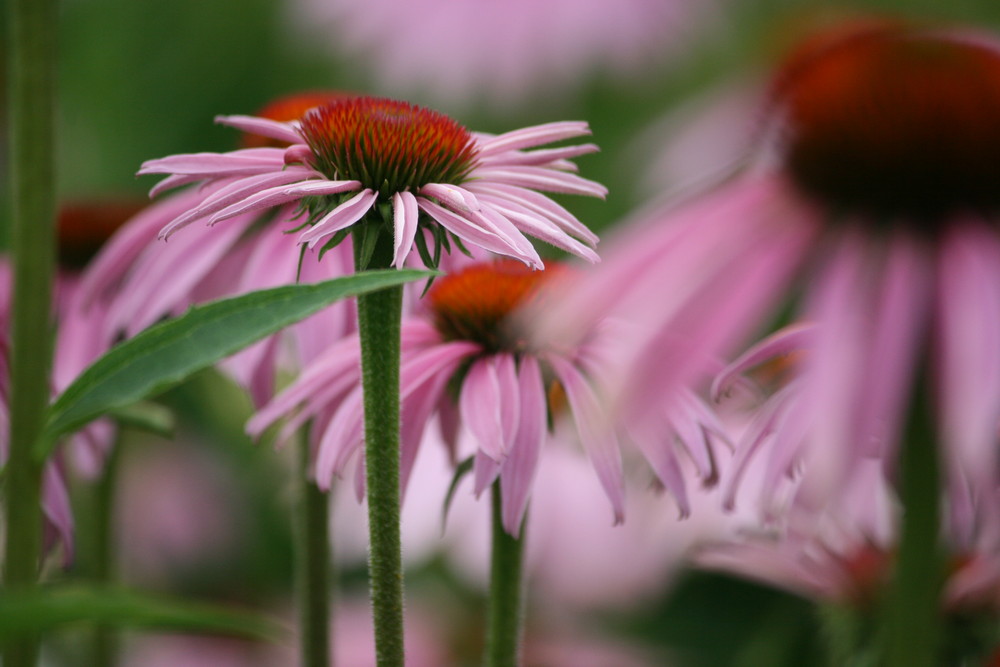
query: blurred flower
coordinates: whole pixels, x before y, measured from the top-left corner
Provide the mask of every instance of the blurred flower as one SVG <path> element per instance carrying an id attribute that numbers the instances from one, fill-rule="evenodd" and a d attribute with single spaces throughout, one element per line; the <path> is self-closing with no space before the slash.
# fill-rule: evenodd
<path id="1" fill-rule="evenodd" d="M 205 448 L 203 443 L 170 443 L 169 447 L 143 448 L 137 456 L 127 458 L 118 493 L 119 499 L 115 512 L 120 523 L 118 556 L 128 579 L 144 581 L 162 581 L 210 562 L 213 558 L 218 562 L 242 549 L 240 525 L 246 519 L 240 515 L 241 499 L 235 473 L 227 468 Z"/>
<path id="2" fill-rule="evenodd" d="M 711 3 L 676 0 L 628 0 L 621 2 L 558 0 L 504 2 L 445 0 L 416 0 L 404 3 L 376 0 L 360 5 L 344 0 L 301 0 L 290 5 L 296 22 L 306 35 L 315 34 L 324 48 L 332 49 L 337 56 L 357 55 L 353 64 L 372 76 L 383 89 L 425 94 L 452 104 L 479 101 L 501 106 L 566 95 L 598 72 L 620 77 L 648 72 L 653 66 L 691 46 L 690 33 L 710 11 Z"/>
<path id="3" fill-rule="evenodd" d="M 799 470 L 799 442 L 810 440 L 804 473 L 811 482 L 798 488 L 820 502 L 836 491 L 866 457 L 883 456 L 892 461 L 919 364 L 930 357 L 942 440 L 954 478 L 994 476 L 998 470 L 996 436 L 1000 404 L 1000 236 L 997 232 L 1000 178 L 1000 40 L 973 30 L 935 29 L 882 19 L 841 25 L 806 42 L 788 58 L 776 77 L 768 101 L 778 162 L 758 165 L 701 197 L 658 211 L 621 241 L 617 252 L 589 283 L 549 313 L 547 330 L 565 335 L 610 312 L 636 324 L 617 361 L 622 371 L 615 385 L 619 410 L 625 419 L 650 412 L 658 401 L 706 374 L 711 359 L 723 356 L 768 319 L 786 296 L 799 290 L 794 277 L 805 276 L 803 319 L 817 325 L 795 381 L 796 407 L 770 428 L 778 434 L 773 453 L 775 475 Z"/>
<path id="4" fill-rule="evenodd" d="M 294 206 L 284 206 L 270 213 L 253 211 L 234 217 L 229 223 L 202 234 L 181 234 L 166 244 L 153 243 L 159 230 L 203 201 L 205 193 L 192 188 L 155 202 L 134 217 L 114 236 L 85 272 L 80 283 L 81 310 L 106 307 L 103 335 L 109 338 L 134 335 L 164 317 L 178 314 L 194 303 L 292 283 L 321 281 L 353 273 L 353 257 L 349 247 L 333 249 L 319 261 L 318 252 L 301 252 L 293 235 L 273 232 L 275 226 L 286 225 L 295 215 Z M 256 404 L 262 404 L 272 396 L 278 366 L 301 367 L 329 344 L 356 328 L 353 304 L 344 300 L 289 328 L 285 334 L 273 336 L 253 345 L 223 362 L 221 367 L 249 391 Z M 313 107 L 345 95 L 333 92 L 308 92 L 277 99 L 260 112 L 275 121 L 293 121 Z M 243 141 L 245 145 L 279 151 L 288 145 L 260 135 L 246 134 Z"/>
<path id="5" fill-rule="evenodd" d="M 68 201 L 60 207 L 57 222 L 58 263 L 53 296 L 57 329 L 51 376 L 52 393 L 57 394 L 66 388 L 84 368 L 109 348 L 112 341 L 102 337 L 104 310 L 98 306 L 86 314 L 80 309 L 76 297 L 80 270 L 109 236 L 137 209 L 137 203 L 122 199 Z M 62 543 L 66 563 L 73 558 L 73 530 L 74 524 L 67 485 L 64 453 L 68 453 L 77 470 L 90 477 L 99 473 L 116 436 L 116 429 L 109 420 L 97 420 L 69 437 L 66 447 L 56 451 L 45 465 L 42 481 L 42 508 L 45 521 L 45 542 L 48 550 Z M 9 450 L 10 390 L 9 364 L 13 279 L 11 262 L 3 255 L 0 259 L 0 461 L 6 462 Z"/>
<path id="6" fill-rule="evenodd" d="M 200 219 L 210 225 L 255 211 L 296 203 L 309 215 L 297 224 L 310 226 L 298 239 L 309 247 L 333 247 L 371 210 L 376 211 L 394 238 L 394 266 L 401 267 L 415 244 L 427 264 L 435 264 L 417 230 L 428 229 L 436 242 L 434 257 L 449 244 L 448 237 L 540 267 L 543 263 L 523 232 L 594 262 L 597 237 L 558 204 L 534 190 L 605 197 L 605 187 L 577 176 L 571 158 L 597 151 L 593 144 L 529 151 L 521 150 L 590 133 L 585 122 L 561 122 L 527 128 L 496 136 L 474 135 L 445 115 L 403 102 L 381 98 L 347 97 L 313 109 L 298 121 L 284 122 L 245 116 L 218 117 L 220 123 L 292 144 L 287 148 L 249 148 L 222 154 L 208 153 L 177 155 L 145 162 L 139 174 L 169 174 L 152 193 L 199 181 L 201 197 L 161 229 L 161 239 Z"/>
<path id="7" fill-rule="evenodd" d="M 428 421 L 437 414 L 449 449 L 454 452 L 458 425 L 464 425 L 477 443 L 473 471 L 477 495 L 499 478 L 504 526 L 512 535 L 519 532 L 550 420 L 556 421 L 567 409 L 613 509 L 616 523 L 624 519 L 624 476 L 617 434 L 604 428 L 603 409 L 591 383 L 600 372 L 604 350 L 613 341 L 611 327 L 596 328 L 586 340 L 571 348 L 538 348 L 528 342 L 515 321 L 518 309 L 533 298 L 538 287 L 552 272 L 534 272 L 510 260 L 472 265 L 438 280 L 427 296 L 428 309 L 404 319 L 402 333 L 401 398 L 402 402 L 401 477 L 404 490 Z M 361 395 L 357 337 L 351 337 L 336 345 L 302 373 L 298 380 L 252 418 L 247 430 L 255 436 L 282 417 L 291 416 L 284 426 L 284 438 L 309 419 L 315 421 L 315 476 L 320 486 L 329 487 L 333 474 L 341 474 L 362 445 Z M 665 418 L 655 440 L 635 439 L 665 486 L 675 495 L 684 516 L 690 510 L 675 447 L 682 447 L 696 463 L 700 474 L 710 481 L 716 475 L 711 437 L 725 438 L 709 409 L 691 396 L 688 403 Z M 363 477 L 359 463 L 355 478 L 360 496 Z M 679 445 L 671 441 L 675 432 Z"/>
<path id="8" fill-rule="evenodd" d="M 819 512 L 797 503 L 791 507 L 787 531 L 747 531 L 741 539 L 706 545 L 697 552 L 694 562 L 703 567 L 723 570 L 782 588 L 823 603 L 834 603 L 861 615 L 880 614 L 893 575 L 900 508 L 876 459 L 861 465 L 838 502 Z M 979 501 L 972 521 L 946 521 L 941 536 L 945 561 L 942 602 L 945 617 L 940 626 L 953 631 L 955 626 L 968 626 L 980 618 L 993 628 L 1000 617 L 1000 514 L 996 510 L 1000 494 L 1000 486 L 995 485 L 978 493 Z M 950 645 L 968 644 L 965 629 L 961 641 L 949 636 Z M 981 651 L 995 644 L 984 646 L 963 646 L 960 651 Z"/>

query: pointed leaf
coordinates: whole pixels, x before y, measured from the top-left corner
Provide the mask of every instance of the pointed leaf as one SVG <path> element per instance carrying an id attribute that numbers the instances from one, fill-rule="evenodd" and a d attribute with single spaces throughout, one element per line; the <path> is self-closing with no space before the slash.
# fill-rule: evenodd
<path id="1" fill-rule="evenodd" d="M 90 623 L 133 628 L 214 633 L 273 641 L 281 638 L 284 633 L 281 627 L 262 615 L 213 605 L 176 600 L 114 588 L 110 589 L 77 585 L 69 587 L 48 587 L 22 593 L 7 593 L 0 597 L 0 644 L 24 634 L 41 634 L 63 626 Z"/>
<path id="2" fill-rule="evenodd" d="M 311 315 L 339 299 L 402 284 L 430 276 L 429 272 L 412 270 L 389 270 L 362 273 L 314 284 L 284 286 L 243 295 L 194 307 L 181 316 L 154 326 L 115 347 L 89 367 L 59 396 L 51 407 L 47 425 L 35 454 L 41 459 L 48 455 L 58 437 L 79 428 L 105 413 L 149 397 L 181 382 L 194 373 L 210 366 L 258 340 Z"/>

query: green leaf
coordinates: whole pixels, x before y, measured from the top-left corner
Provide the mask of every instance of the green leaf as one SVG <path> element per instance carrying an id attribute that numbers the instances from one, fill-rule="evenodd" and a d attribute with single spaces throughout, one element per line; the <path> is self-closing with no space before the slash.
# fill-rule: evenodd
<path id="1" fill-rule="evenodd" d="M 51 407 L 47 424 L 36 451 L 39 460 L 47 457 L 58 437 L 77 429 L 103 414 L 147 398 L 181 382 L 194 373 L 285 327 L 309 316 L 339 299 L 398 285 L 427 277 L 429 272 L 412 270 L 389 270 L 362 273 L 314 284 L 282 286 L 194 307 L 182 316 L 156 325 L 115 347 L 89 367 L 59 396 Z"/>
<path id="2" fill-rule="evenodd" d="M 139 429 L 149 433 L 167 438 L 173 437 L 176 424 L 175 416 L 170 409 L 162 405 L 147 401 L 142 401 L 126 406 L 110 410 L 107 414 L 120 425 Z"/>
<path id="3" fill-rule="evenodd" d="M 442 533 L 446 526 L 449 510 L 458 486 L 463 477 L 473 470 L 474 457 L 470 456 L 458 464 L 456 468 L 446 494 L 442 508 Z"/>
<path id="4" fill-rule="evenodd" d="M 41 634 L 67 625 L 89 623 L 123 627 L 224 634 L 270 641 L 279 640 L 285 633 L 280 626 L 262 615 L 213 605 L 180 601 L 114 588 L 104 588 L 75 585 L 70 587 L 55 587 L 41 588 L 22 593 L 6 593 L 0 596 L 0 643 L 6 642 L 25 634 Z"/>

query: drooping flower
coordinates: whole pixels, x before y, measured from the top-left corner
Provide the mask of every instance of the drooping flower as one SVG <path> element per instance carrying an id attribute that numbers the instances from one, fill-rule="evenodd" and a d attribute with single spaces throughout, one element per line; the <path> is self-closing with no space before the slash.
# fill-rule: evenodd
<path id="1" fill-rule="evenodd" d="M 541 448 L 548 439 L 549 424 L 567 413 L 575 423 L 577 434 L 620 523 L 624 513 L 624 477 L 618 433 L 604 428 L 603 408 L 594 387 L 607 347 L 614 344 L 612 327 L 596 327 L 584 340 L 569 348 L 533 346 L 518 324 L 520 310 L 534 298 L 540 284 L 554 273 L 533 271 L 511 260 L 474 264 L 437 280 L 426 297 L 427 308 L 404 319 L 402 327 L 401 396 L 401 478 L 404 489 L 427 425 L 436 415 L 449 448 L 455 453 L 457 433 L 462 426 L 476 443 L 473 471 L 477 496 L 499 478 L 504 528 L 518 535 L 531 490 Z M 330 485 L 332 476 L 342 474 L 354 458 L 361 456 L 362 435 L 361 392 L 357 337 L 349 337 L 333 347 L 301 374 L 300 378 L 248 422 L 248 431 L 255 436 L 286 415 L 283 438 L 307 421 L 313 420 L 315 478 L 322 488 Z M 716 475 L 712 439 L 726 437 L 708 409 L 691 395 L 684 408 L 664 417 L 658 442 L 637 439 L 638 446 L 665 487 L 676 497 L 682 514 L 689 512 L 685 484 L 677 456 L 681 449 L 696 463 L 699 474 L 710 481 Z M 355 479 L 361 496 L 363 461 L 359 461 Z"/>
<path id="2" fill-rule="evenodd" d="M 593 76 L 603 74 L 623 78 L 637 76 L 674 57 L 682 57 L 714 14 L 708 4 L 678 0 L 629 0 L 618 2 L 563 0 L 494 2 L 443 0 L 417 0 L 403 4 L 386 0 L 375 0 L 359 5 L 343 0 L 299 0 L 287 5 L 303 34 L 321 39 L 319 45 L 337 56 L 361 56 L 359 64 L 382 89 L 424 94 L 453 105 L 478 102 L 501 107 L 567 96 Z"/>
<path id="3" fill-rule="evenodd" d="M 616 385 L 622 414 L 648 413 L 653 403 L 706 371 L 707 359 L 722 358 L 774 316 L 775 308 L 804 286 L 800 318 L 816 326 L 795 379 L 796 409 L 783 411 L 783 421 L 764 425 L 778 434 L 771 456 L 773 478 L 802 469 L 811 482 L 799 488 L 820 502 L 838 489 L 862 460 L 875 455 L 893 460 L 918 374 L 931 383 L 938 433 L 953 481 L 994 476 L 998 468 L 997 425 L 1000 420 L 1000 209 L 1000 40 L 976 30 L 915 26 L 902 21 L 873 20 L 851 23 L 809 40 L 790 56 L 775 77 L 768 103 L 775 163 L 760 164 L 703 195 L 659 211 L 619 243 L 618 254 L 561 308 L 552 309 L 549 329 L 567 335 L 590 319 L 613 313 L 636 324 L 618 362 L 623 370 Z"/>
<path id="4" fill-rule="evenodd" d="M 394 242 L 393 264 L 401 268 L 415 245 L 426 263 L 432 264 L 449 237 L 541 268 L 542 262 L 525 233 L 593 262 L 597 237 L 566 210 L 536 190 L 604 197 L 605 187 L 576 175 L 572 158 L 598 150 L 593 144 L 527 151 L 540 145 L 590 134 L 585 122 L 558 122 L 491 136 L 473 134 L 443 114 L 410 104 L 382 98 L 347 97 L 310 110 L 300 120 L 284 122 L 245 116 L 218 117 L 217 122 L 291 144 L 288 148 L 249 148 L 231 152 L 176 155 L 144 163 L 139 174 L 169 174 L 152 192 L 156 193 L 184 184 L 201 182 L 200 197 L 161 229 L 162 239 L 193 222 L 204 221 L 208 225 L 278 206 L 298 204 L 309 214 L 297 223 L 310 225 L 298 238 L 310 248 L 336 246 L 354 225 L 374 211 Z M 432 258 L 420 229 L 431 232 L 436 244 Z"/>

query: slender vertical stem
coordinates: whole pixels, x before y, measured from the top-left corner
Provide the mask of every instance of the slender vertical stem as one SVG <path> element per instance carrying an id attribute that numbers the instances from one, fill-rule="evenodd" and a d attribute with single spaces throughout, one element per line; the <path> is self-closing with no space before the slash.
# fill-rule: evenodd
<path id="1" fill-rule="evenodd" d="M 939 539 L 941 484 L 937 446 L 927 404 L 916 402 L 900 455 L 900 494 L 904 509 L 894 578 L 888 599 L 885 656 L 887 665 L 894 667 L 933 667 L 939 663 L 941 594 L 943 579 L 943 561 Z"/>
<path id="2" fill-rule="evenodd" d="M 307 428 L 300 434 L 298 471 L 300 494 L 298 500 L 297 543 L 297 565 L 296 569 L 300 635 L 301 663 L 304 667 L 330 667 L 330 600 L 331 574 L 329 539 L 329 496 L 317 487 L 310 477 L 310 440 Z"/>
<path id="3" fill-rule="evenodd" d="M 518 663 L 523 616 L 522 609 L 522 572 L 523 538 L 516 538 L 508 534 L 503 526 L 501 507 L 501 493 L 499 482 L 494 482 L 492 489 L 492 545 L 490 590 L 488 616 L 488 631 L 484 664 L 488 667 L 515 667 Z"/>
<path id="4" fill-rule="evenodd" d="M 369 518 L 369 572 L 374 621 L 377 666 L 382 667 L 402 667 L 404 663 L 403 632 L 403 578 L 400 531 L 400 445 L 400 339 L 402 287 L 392 287 L 358 297 L 358 307 L 364 400 L 366 483 Z M 390 234 L 380 233 L 367 268 L 378 269 L 391 267 L 392 241 Z M 360 232 L 354 234 L 355 261 L 359 267 L 364 250 L 364 234 Z M 364 223 L 376 227 L 377 222 Z"/>
<path id="5" fill-rule="evenodd" d="M 41 464 L 35 460 L 32 450 L 40 434 L 48 401 L 48 382 L 51 359 L 51 333 L 50 310 L 54 256 L 54 111 L 56 55 L 56 6 L 54 0 L 10 0 L 11 47 L 10 128 L 14 273 L 13 324 L 11 359 L 11 415 L 10 454 L 6 469 L 6 545 L 4 581 L 9 590 L 33 587 L 37 581 L 41 544 Z M 23 667 L 36 664 L 38 641 L 29 639 L 10 644 L 4 651 L 4 667 Z"/>
<path id="6" fill-rule="evenodd" d="M 120 442 L 116 442 L 110 453 L 100 477 L 93 485 L 91 514 L 92 528 L 89 571 L 91 580 L 99 586 L 111 587 L 116 583 L 117 570 L 116 557 L 115 501 L 117 495 L 118 475 L 121 452 Z M 113 667 L 117 662 L 118 643 L 117 632 L 112 626 L 98 625 L 94 630 L 91 640 L 91 658 L 89 663 L 95 667 Z"/>

